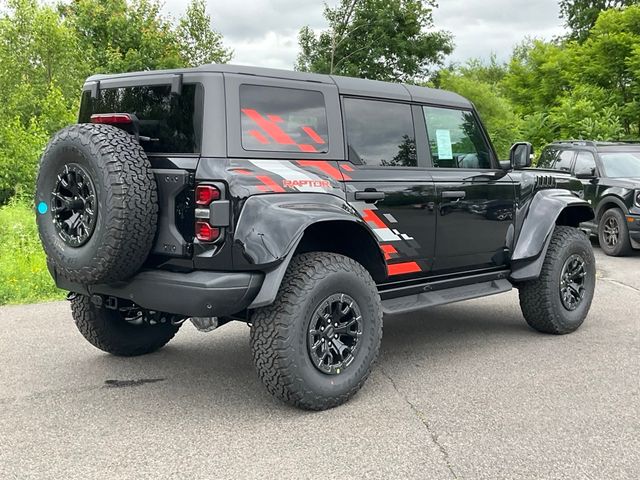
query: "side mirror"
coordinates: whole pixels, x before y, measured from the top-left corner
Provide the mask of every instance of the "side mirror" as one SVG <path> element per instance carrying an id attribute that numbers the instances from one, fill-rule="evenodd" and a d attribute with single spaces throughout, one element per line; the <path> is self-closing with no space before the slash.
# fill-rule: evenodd
<path id="1" fill-rule="evenodd" d="M 532 165 L 533 149 L 532 145 L 527 142 L 519 142 L 514 144 L 513 144 L 510 150 L 510 164 L 513 169 L 518 169 L 530 167 Z"/>
<path id="2" fill-rule="evenodd" d="M 580 179 L 591 180 L 596 178 L 596 169 L 594 168 L 588 168 L 588 167 L 580 170 L 576 170 L 575 175 L 576 178 Z"/>

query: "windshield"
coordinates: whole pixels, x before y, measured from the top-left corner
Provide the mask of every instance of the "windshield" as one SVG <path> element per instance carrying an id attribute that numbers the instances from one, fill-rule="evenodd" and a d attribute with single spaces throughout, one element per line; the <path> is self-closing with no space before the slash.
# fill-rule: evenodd
<path id="1" fill-rule="evenodd" d="M 614 153 L 602 153 L 601 157 L 606 176 L 613 178 L 621 178 L 640 177 L 640 152 L 618 152 Z"/>

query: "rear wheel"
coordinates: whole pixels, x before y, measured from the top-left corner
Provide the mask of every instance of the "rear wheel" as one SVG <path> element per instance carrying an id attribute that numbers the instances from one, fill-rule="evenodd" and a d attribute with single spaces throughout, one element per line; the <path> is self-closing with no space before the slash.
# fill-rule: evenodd
<path id="1" fill-rule="evenodd" d="M 322 410 L 342 404 L 354 395 L 364 383 L 378 354 L 382 333 L 382 310 L 376 286 L 367 270 L 351 258 L 331 253 L 307 253 L 295 257 L 288 269 L 275 302 L 271 305 L 257 310 L 252 314 L 251 345 L 253 357 L 259 376 L 273 395 L 286 402 L 305 409 Z"/>
<path id="2" fill-rule="evenodd" d="M 604 213 L 599 223 L 598 234 L 600 246 L 605 253 L 610 256 L 626 256 L 632 253 L 632 248 L 628 227 L 625 216 L 621 210 L 617 208 L 612 208 Z"/>
<path id="3" fill-rule="evenodd" d="M 595 259 L 592 247 L 586 235 L 577 229 L 559 225 L 554 231 L 539 278 L 519 285 L 520 306 L 527 323 L 533 328 L 543 333 L 564 334 L 572 332 L 580 327 L 589 311 L 595 291 L 596 273 Z"/>
<path id="4" fill-rule="evenodd" d="M 137 308 L 133 305 L 115 310 L 95 306 L 87 295 L 77 295 L 71 301 L 72 316 L 79 331 L 92 345 L 108 353 L 119 356 L 137 356 L 153 352 L 159 349 L 171 340 L 179 329 L 179 325 L 174 325 L 170 315 L 156 312 L 153 319 L 149 318 L 151 313 Z"/>

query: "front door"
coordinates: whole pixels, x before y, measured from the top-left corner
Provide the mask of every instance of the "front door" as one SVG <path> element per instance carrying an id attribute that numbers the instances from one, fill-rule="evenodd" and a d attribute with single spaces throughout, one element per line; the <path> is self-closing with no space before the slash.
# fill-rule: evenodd
<path id="1" fill-rule="evenodd" d="M 426 274 L 432 269 L 435 240 L 435 189 L 426 165 L 421 163 L 416 148 L 416 132 L 414 128 L 414 110 L 408 103 L 352 98 L 343 98 L 343 112 L 349 157 L 349 161 L 340 164 L 346 183 L 349 202 L 373 230 L 385 254 L 390 280 L 408 279 Z"/>
<path id="2" fill-rule="evenodd" d="M 437 201 L 436 240 L 434 273 L 446 273 L 458 270 L 480 269 L 505 266 L 509 259 L 507 248 L 513 235 L 515 216 L 515 188 L 511 177 L 500 168 L 483 130 L 473 112 L 469 110 L 424 106 L 423 110 L 426 123 L 432 162 L 431 174 L 435 183 Z"/>
<path id="3" fill-rule="evenodd" d="M 599 176 L 595 158 L 592 152 L 584 150 L 579 150 L 577 154 L 573 170 L 574 176 L 582 176 L 581 181 L 583 185 L 583 198 L 588 201 L 595 211 L 597 204 L 598 194 L 600 189 L 598 180 Z M 591 229 L 594 234 L 597 234 L 597 222 L 595 219 L 585 223 L 584 227 Z M 593 178 L 584 178 L 589 176 Z"/>

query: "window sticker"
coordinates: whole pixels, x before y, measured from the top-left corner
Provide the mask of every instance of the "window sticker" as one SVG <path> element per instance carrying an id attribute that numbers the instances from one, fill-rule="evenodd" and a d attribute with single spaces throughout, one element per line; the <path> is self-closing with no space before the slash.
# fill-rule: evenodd
<path id="1" fill-rule="evenodd" d="M 453 156 L 451 138 L 450 131 L 445 129 L 436 129 L 436 137 L 438 153 L 438 158 L 444 160 L 452 160 Z"/>

